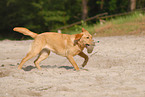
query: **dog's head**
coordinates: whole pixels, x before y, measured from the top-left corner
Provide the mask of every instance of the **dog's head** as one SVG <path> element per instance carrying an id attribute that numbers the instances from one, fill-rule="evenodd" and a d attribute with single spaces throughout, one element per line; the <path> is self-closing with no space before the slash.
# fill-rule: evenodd
<path id="1" fill-rule="evenodd" d="M 80 47 L 86 47 L 87 48 L 87 52 L 90 53 L 92 52 L 95 45 L 93 38 L 92 40 L 92 35 L 86 30 L 83 28 L 82 29 L 82 33 L 78 34 L 76 34 L 75 40 L 75 44 L 76 43 L 80 45 L 82 46 Z"/>

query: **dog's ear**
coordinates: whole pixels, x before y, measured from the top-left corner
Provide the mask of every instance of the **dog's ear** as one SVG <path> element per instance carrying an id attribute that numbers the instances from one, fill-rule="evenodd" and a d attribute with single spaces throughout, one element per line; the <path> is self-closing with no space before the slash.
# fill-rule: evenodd
<path id="1" fill-rule="evenodd" d="M 82 30 L 82 32 L 88 31 L 87 30 L 86 31 L 83 27 Z"/>
<path id="2" fill-rule="evenodd" d="M 74 45 L 76 45 L 83 35 L 84 34 L 76 34 L 75 36 Z"/>
<path id="3" fill-rule="evenodd" d="M 83 35 L 84 34 L 76 34 L 75 36 L 75 40 L 80 40 Z"/>

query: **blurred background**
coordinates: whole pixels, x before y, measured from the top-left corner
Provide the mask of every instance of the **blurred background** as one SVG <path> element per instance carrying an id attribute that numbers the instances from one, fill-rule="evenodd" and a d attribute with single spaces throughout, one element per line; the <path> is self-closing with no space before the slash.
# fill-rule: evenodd
<path id="1" fill-rule="evenodd" d="M 122 28 L 122 26 L 114 26 L 114 25 L 123 23 L 121 21 L 122 21 L 127 22 L 125 21 L 130 19 L 128 18 L 134 17 L 130 21 L 128 25 L 125 25 L 125 27 L 134 26 L 140 31 L 136 33 L 144 32 L 143 31 L 145 30 L 144 25 L 145 27 L 145 19 L 144 14 L 145 0 L 0 0 L 0 39 L 24 39 L 31 38 L 18 33 L 11 30 L 15 27 L 25 27 L 37 33 L 40 33 L 49 31 L 53 31 L 57 32 L 58 29 L 61 29 L 62 33 L 72 34 L 75 33 L 80 33 L 81 31 L 81 27 L 85 27 L 86 28 L 94 34 L 103 31 L 102 33 L 112 33 L 111 31 L 116 31 L 114 27 L 119 28 Z M 107 12 L 108 17 L 109 15 L 112 17 L 99 18 L 93 19 L 89 21 L 85 22 L 85 20 L 97 15 Z M 79 21 L 81 21 L 81 23 L 70 28 L 68 28 L 63 27 Z M 111 16 L 112 15 L 117 14 L 123 13 L 127 12 L 134 12 L 128 15 Z M 121 19 L 117 20 L 121 22 L 117 23 L 115 21 L 114 24 L 113 24 L 105 22 L 112 20 L 111 22 L 113 23 L 114 18 L 115 20 L 118 16 Z M 126 33 L 135 33 L 136 29 L 131 28 L 131 31 L 125 32 Z M 104 29 L 110 29 L 112 30 L 109 32 L 104 32 Z M 98 35 L 103 36 L 107 35 L 106 34 L 100 35 L 102 34 L 98 33 Z M 137 21 L 137 23 L 131 23 L 131 21 Z M 102 26 L 99 26 L 103 24 L 101 23 L 107 23 Z M 141 25 L 142 27 L 140 28 L 137 27 Z M 108 34 L 111 35 L 115 35 L 113 34 Z M 121 35 L 119 34 L 114 34 L 117 35 Z M 122 31 L 121 29 L 119 30 Z"/>

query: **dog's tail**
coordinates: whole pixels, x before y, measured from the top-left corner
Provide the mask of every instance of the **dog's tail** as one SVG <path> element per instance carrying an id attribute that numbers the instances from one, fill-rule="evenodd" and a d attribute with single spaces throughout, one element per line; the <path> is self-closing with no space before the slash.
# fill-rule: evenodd
<path id="1" fill-rule="evenodd" d="M 38 34 L 31 31 L 25 28 L 21 27 L 15 27 L 13 30 L 23 34 L 25 35 L 32 36 L 30 37 L 35 38 Z"/>

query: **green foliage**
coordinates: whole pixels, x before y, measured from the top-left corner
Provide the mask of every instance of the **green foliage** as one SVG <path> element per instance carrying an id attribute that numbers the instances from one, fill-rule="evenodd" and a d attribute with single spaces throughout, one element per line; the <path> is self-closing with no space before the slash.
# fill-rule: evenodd
<path id="1" fill-rule="evenodd" d="M 0 38 L 8 38 L 21 39 L 22 37 L 26 38 L 23 35 L 12 31 L 13 28 L 17 26 L 25 27 L 35 32 L 40 33 L 46 31 L 55 31 L 59 28 L 66 25 L 82 20 L 81 18 L 82 16 L 82 0 L 26 0 L 0 0 L 0 10 L 1 8 L 0 15 Z M 107 12 L 110 14 L 119 13 L 128 11 L 129 7 L 129 0 L 104 0 L 104 2 L 101 2 L 101 0 L 87 0 L 88 2 L 88 17 L 91 17 L 95 15 L 100 13 Z M 80 31 L 81 27 L 86 26 L 88 25 L 86 23 L 82 21 L 82 25 L 81 26 L 79 25 L 74 26 L 72 29 L 76 31 Z M 145 7 L 145 1 L 143 0 L 137 0 L 137 8 L 144 7 Z M 92 20 L 94 21 L 88 22 L 91 24 L 96 23 L 96 20 Z M 103 9 L 100 9 L 100 5 L 103 4 Z"/>
<path id="2" fill-rule="evenodd" d="M 116 11 L 114 10 L 118 8 L 117 7 L 116 3 L 117 5 L 117 0 L 111 0 L 109 3 L 109 5 L 112 5 L 110 6 L 109 7 L 110 11 Z"/>

